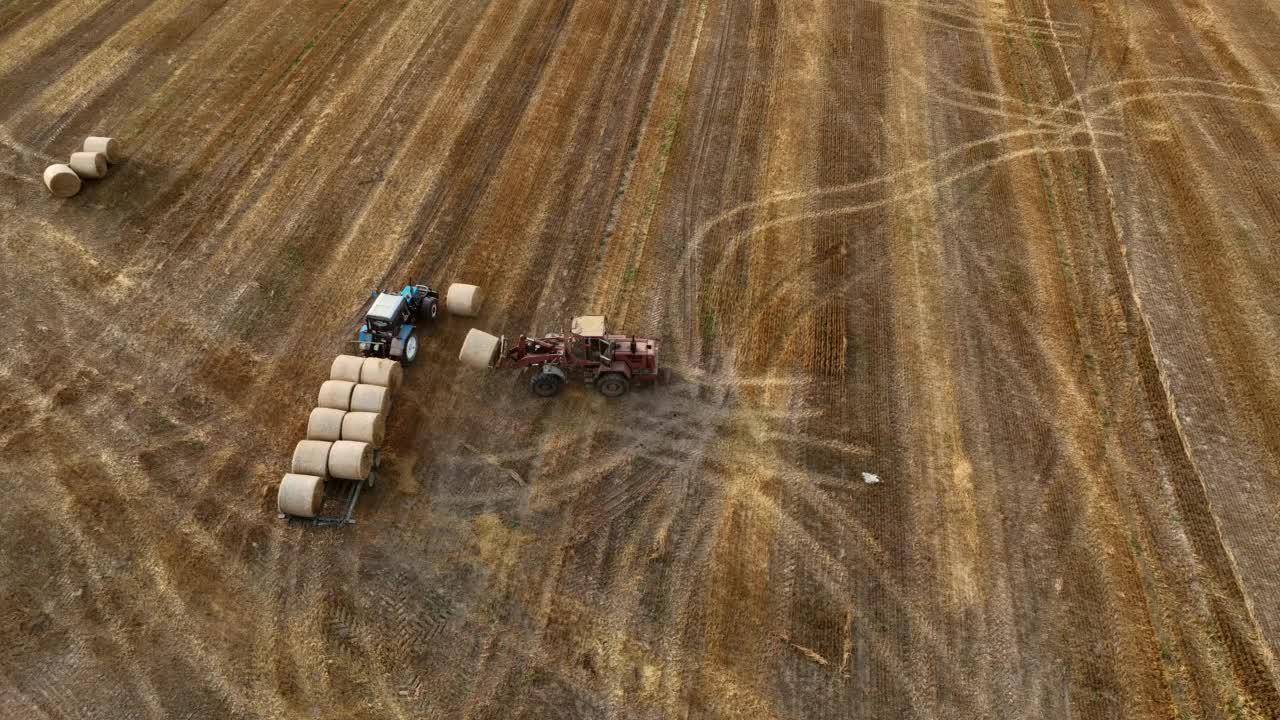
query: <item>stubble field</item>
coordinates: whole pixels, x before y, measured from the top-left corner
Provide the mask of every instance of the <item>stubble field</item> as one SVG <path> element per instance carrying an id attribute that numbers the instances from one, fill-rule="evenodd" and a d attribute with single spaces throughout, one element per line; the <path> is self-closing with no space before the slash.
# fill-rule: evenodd
<path id="1" fill-rule="evenodd" d="M 0 430 L 0 715 L 18 718 L 1271 718 L 1280 716 L 1280 242 L 1280 7 L 1264 3 L 898 0 L 457 2 L 450 0 L 10 0 L 0 3 Z M 345 531 L 291 525 L 275 518 L 275 489 L 333 356 L 347 348 L 370 287 L 478 283 L 490 295 L 481 318 L 440 321 L 395 400 L 384 478 Z M 532 397 L 516 375 L 469 372 L 455 358 L 467 327 L 509 334 L 552 331 L 581 313 L 606 313 L 617 330 L 658 337 L 675 382 L 613 402 L 578 387 L 549 402 Z M 49 197 L 38 176 L 92 133 L 119 137 L 126 159 L 69 201 Z"/>

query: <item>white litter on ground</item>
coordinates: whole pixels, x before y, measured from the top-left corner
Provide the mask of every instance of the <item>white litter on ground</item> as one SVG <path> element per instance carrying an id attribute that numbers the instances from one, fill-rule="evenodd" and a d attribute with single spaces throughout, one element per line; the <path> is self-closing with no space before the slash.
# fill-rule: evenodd
<path id="1" fill-rule="evenodd" d="M 867 472 L 863 472 L 862 477 L 865 483 L 870 484 L 880 483 L 881 479 L 877 475 Z"/>

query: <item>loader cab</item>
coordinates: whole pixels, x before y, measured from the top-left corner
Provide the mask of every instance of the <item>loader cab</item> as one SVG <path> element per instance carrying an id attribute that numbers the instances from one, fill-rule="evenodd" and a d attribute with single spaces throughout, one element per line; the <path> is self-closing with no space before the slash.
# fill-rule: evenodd
<path id="1" fill-rule="evenodd" d="M 573 318 L 571 322 L 571 333 L 576 336 L 602 338 L 606 333 L 606 316 L 578 316 Z"/>
<path id="2" fill-rule="evenodd" d="M 605 336 L 606 316 L 577 316 L 571 320 L 571 334 L 568 345 L 569 353 L 576 364 L 592 365 L 597 364 L 608 364 L 612 362 L 613 348 L 612 344 Z"/>
<path id="3" fill-rule="evenodd" d="M 608 364 L 612 362 L 613 348 L 612 343 L 605 338 L 591 337 L 581 337 L 575 336 L 570 339 L 568 346 L 568 351 L 574 363 L 581 365 Z"/>

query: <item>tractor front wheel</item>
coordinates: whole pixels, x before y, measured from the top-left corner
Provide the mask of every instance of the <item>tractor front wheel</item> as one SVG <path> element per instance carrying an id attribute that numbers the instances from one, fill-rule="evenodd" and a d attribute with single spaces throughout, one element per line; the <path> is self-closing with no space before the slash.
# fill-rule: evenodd
<path id="1" fill-rule="evenodd" d="M 434 298 L 429 297 L 425 299 L 424 298 L 421 309 L 421 314 L 428 319 L 433 321 L 437 319 L 439 312 L 439 308 L 438 301 Z"/>
<path id="2" fill-rule="evenodd" d="M 557 395 L 560 391 L 563 383 L 563 379 L 559 375 L 548 372 L 539 372 L 530 380 L 530 388 L 533 393 L 539 397 L 548 398 Z"/>
<path id="3" fill-rule="evenodd" d="M 407 366 L 411 365 L 416 359 L 419 348 L 419 343 L 417 333 L 413 331 L 405 341 L 402 353 L 400 360 L 402 365 Z"/>
<path id="4" fill-rule="evenodd" d="M 603 375 L 597 380 L 596 385 L 600 393 L 609 398 L 616 398 L 625 394 L 629 389 L 629 382 L 625 376 L 619 373 L 608 373 Z"/>

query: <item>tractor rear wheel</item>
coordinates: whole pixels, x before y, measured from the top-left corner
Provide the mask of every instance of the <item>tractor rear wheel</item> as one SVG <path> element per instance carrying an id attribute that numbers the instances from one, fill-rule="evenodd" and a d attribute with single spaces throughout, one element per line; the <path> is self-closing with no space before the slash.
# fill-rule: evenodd
<path id="1" fill-rule="evenodd" d="M 419 348 L 419 343 L 417 333 L 413 331 L 405 341 L 402 353 L 401 360 L 402 365 L 407 366 L 412 364 L 416 359 Z"/>
<path id="2" fill-rule="evenodd" d="M 531 379 L 530 388 L 533 393 L 540 397 L 547 398 L 557 395 L 560 391 L 564 380 L 559 375 L 550 372 L 540 372 Z"/>
<path id="3" fill-rule="evenodd" d="M 603 375 L 596 381 L 596 385 L 599 392 L 607 397 L 616 398 L 625 394 L 629 389 L 629 382 L 625 376 L 619 373 L 608 373 Z"/>

